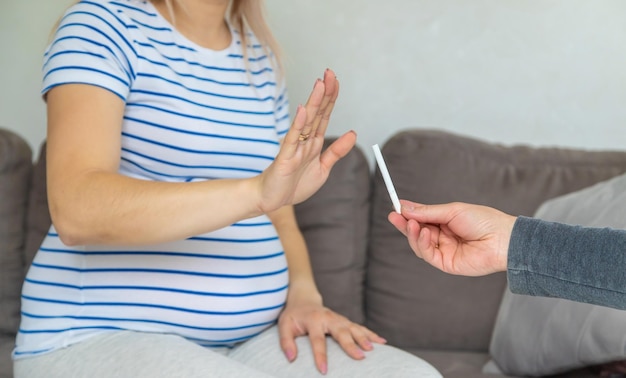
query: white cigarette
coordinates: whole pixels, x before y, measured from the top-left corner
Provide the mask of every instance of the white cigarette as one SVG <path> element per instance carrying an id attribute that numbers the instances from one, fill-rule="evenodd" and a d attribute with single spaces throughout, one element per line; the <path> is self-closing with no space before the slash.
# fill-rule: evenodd
<path id="1" fill-rule="evenodd" d="M 378 164 L 380 170 L 385 184 L 395 210 L 399 214 L 401 214 L 401 206 L 400 201 L 396 192 L 383 157 L 379 146 L 380 145 L 376 144 L 372 146 L 376 160 Z"/>

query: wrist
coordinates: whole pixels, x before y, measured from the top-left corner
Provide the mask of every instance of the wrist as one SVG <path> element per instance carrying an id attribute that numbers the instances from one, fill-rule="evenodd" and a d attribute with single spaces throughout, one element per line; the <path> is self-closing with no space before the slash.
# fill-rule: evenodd
<path id="1" fill-rule="evenodd" d="M 315 284 L 313 282 L 301 281 L 297 281 L 295 282 L 290 282 L 289 286 L 288 297 L 287 299 L 288 303 L 311 302 L 319 304 L 323 304 L 323 299 Z"/>
<path id="2" fill-rule="evenodd" d="M 255 207 L 261 214 L 268 214 L 279 209 L 287 203 L 284 198 L 280 198 L 280 193 L 277 193 L 276 187 L 272 188 L 272 185 L 268 185 L 268 178 L 265 171 L 258 175 L 250 178 L 249 177 L 250 193 L 252 193 Z"/>
<path id="3" fill-rule="evenodd" d="M 508 266 L 508 255 L 511 238 L 512 232 L 515 224 L 517 220 L 516 216 L 507 215 L 503 232 L 503 236 L 502 245 L 498 254 L 497 271 L 506 271 Z"/>
<path id="4" fill-rule="evenodd" d="M 261 174 L 253 177 L 242 180 L 243 183 L 242 198 L 246 198 L 250 199 L 253 212 L 257 215 L 265 214 L 268 212 L 263 208 L 262 191 L 262 181 Z"/>

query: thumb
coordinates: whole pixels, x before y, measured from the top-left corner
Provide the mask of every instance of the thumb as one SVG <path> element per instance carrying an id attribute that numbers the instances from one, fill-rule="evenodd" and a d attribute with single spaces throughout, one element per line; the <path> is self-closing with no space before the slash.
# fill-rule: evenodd
<path id="1" fill-rule="evenodd" d="M 356 143 L 356 133 L 351 130 L 340 137 L 331 144 L 322 154 L 320 158 L 320 164 L 325 168 L 329 170 L 333 167 L 336 162 L 347 155 Z"/>
<path id="2" fill-rule="evenodd" d="M 401 200 L 402 209 L 401 210 L 403 216 L 407 219 L 413 219 L 420 223 L 437 224 L 448 224 L 458 212 L 456 206 L 453 204 L 429 205 L 425 205 L 405 200 Z"/>

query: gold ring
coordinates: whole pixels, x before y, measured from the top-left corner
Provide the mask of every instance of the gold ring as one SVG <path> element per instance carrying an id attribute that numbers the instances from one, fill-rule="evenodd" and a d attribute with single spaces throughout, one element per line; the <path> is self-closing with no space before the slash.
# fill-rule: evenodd
<path id="1" fill-rule="evenodd" d="M 310 134 L 300 134 L 298 138 L 298 139 L 300 142 L 304 142 L 308 140 L 310 136 Z"/>

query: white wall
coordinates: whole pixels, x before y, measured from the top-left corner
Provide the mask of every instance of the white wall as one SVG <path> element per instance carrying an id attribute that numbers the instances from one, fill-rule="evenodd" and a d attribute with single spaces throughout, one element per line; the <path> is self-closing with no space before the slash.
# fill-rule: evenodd
<path id="1" fill-rule="evenodd" d="M 359 143 L 370 151 L 370 144 L 383 142 L 397 130 L 412 127 L 445 129 L 507 144 L 518 143 L 596 148 L 626 149 L 626 2 L 619 0 L 397 0 L 380 1 L 360 0 L 268 0 L 269 14 L 276 33 L 286 52 L 292 107 L 305 100 L 314 79 L 328 66 L 336 71 L 341 83 L 340 99 L 332 120 L 332 132 L 337 133 L 353 128 L 359 133 Z"/>
<path id="2" fill-rule="evenodd" d="M 626 2 L 621 0 L 336 0 L 267 0 L 268 14 L 278 38 L 285 50 L 292 109 L 306 98 L 314 80 L 328 67 L 337 71 L 341 84 L 341 92 L 330 130 L 335 135 L 350 129 L 358 131 L 360 144 L 369 155 L 371 144 L 382 143 L 397 130 L 411 127 L 440 128 L 507 144 L 518 143 L 580 147 L 592 149 L 626 149 Z M 32 146 L 38 146 L 45 136 L 45 109 L 39 96 L 41 57 L 50 28 L 69 0 L 1 0 L 0 8 L 0 125 L 14 129 L 26 137 Z"/>
<path id="3" fill-rule="evenodd" d="M 70 0 L 0 0 L 0 126 L 14 130 L 27 139 L 35 151 L 45 136 L 45 108 L 40 96 L 41 82 L 41 70 L 42 56 L 52 27 L 67 5 Z"/>

